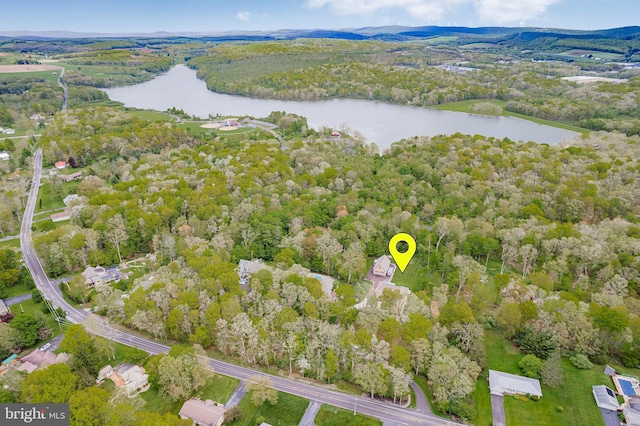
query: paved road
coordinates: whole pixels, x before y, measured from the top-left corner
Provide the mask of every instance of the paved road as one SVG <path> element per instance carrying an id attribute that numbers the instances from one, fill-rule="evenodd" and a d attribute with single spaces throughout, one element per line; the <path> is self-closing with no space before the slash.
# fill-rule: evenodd
<path id="1" fill-rule="evenodd" d="M 366 398 L 349 395 L 327 389 L 317 384 L 293 380 L 268 374 L 275 389 L 312 400 L 350 410 L 357 406 L 357 412 L 369 415 L 383 420 L 390 420 L 400 424 L 413 425 L 447 425 L 455 423 L 434 415 L 400 407 Z M 50 300 L 54 306 L 64 309 L 67 313 L 66 320 L 72 323 L 83 323 L 90 314 L 86 311 L 77 309 L 66 302 L 56 286 L 47 277 L 31 243 L 31 226 L 42 169 L 42 150 L 38 149 L 34 155 L 34 175 L 21 227 L 20 238 L 25 264 L 31 273 L 37 286 L 43 293 L 44 297 Z M 120 343 L 144 350 L 151 354 L 168 353 L 169 346 L 105 326 L 101 334 L 107 336 Z M 218 373 L 245 381 L 256 374 L 266 375 L 255 370 L 208 358 L 209 365 Z"/>
<path id="2" fill-rule="evenodd" d="M 0 238 L 0 242 L 8 241 L 11 240 L 19 238 L 19 235 L 14 235 L 12 236 L 7 236 L 3 238 Z"/>
<path id="3" fill-rule="evenodd" d="M 314 421 L 320 408 L 322 404 L 316 401 L 310 401 L 310 402 L 300 422 L 299 421 L 299 426 L 315 426 Z"/>
<path id="4" fill-rule="evenodd" d="M 410 384 L 411 387 L 414 392 L 414 395 L 416 399 L 416 411 L 427 413 L 432 413 L 430 406 L 424 394 L 419 386 L 413 381 L 411 381 Z"/>
<path id="5" fill-rule="evenodd" d="M 245 382 L 241 382 L 230 396 L 224 407 L 228 409 L 238 405 L 243 398 L 247 392 L 245 386 Z"/>
<path id="6" fill-rule="evenodd" d="M 24 294 L 19 296 L 11 297 L 12 298 L 3 299 L 5 306 L 12 306 L 14 305 L 25 301 L 31 299 L 31 293 L 27 293 L 29 294 Z"/>
<path id="7" fill-rule="evenodd" d="M 504 407 L 504 396 L 500 395 L 496 395 L 492 394 L 491 397 L 491 401 L 493 421 L 493 426 L 506 426 L 506 419 Z"/>

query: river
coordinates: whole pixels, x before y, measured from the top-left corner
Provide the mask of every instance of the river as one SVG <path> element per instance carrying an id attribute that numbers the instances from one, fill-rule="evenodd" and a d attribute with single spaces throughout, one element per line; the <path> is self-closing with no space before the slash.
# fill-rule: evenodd
<path id="1" fill-rule="evenodd" d="M 374 143 L 381 149 L 387 148 L 395 141 L 413 136 L 461 133 L 482 135 L 552 144 L 572 139 L 577 133 L 512 117 L 495 117 L 392 104 L 365 100 L 339 99 L 316 101 L 288 101 L 253 98 L 215 93 L 208 90 L 205 83 L 196 77 L 196 72 L 183 65 L 177 65 L 167 72 L 147 82 L 137 85 L 106 89 L 106 93 L 113 100 L 122 102 L 125 106 L 163 111 L 173 107 L 184 110 L 188 114 L 204 117 L 211 115 L 266 117 L 271 111 L 284 111 L 306 116 L 310 126 L 316 128 L 326 126 L 350 132 L 359 131 L 369 143 Z"/>

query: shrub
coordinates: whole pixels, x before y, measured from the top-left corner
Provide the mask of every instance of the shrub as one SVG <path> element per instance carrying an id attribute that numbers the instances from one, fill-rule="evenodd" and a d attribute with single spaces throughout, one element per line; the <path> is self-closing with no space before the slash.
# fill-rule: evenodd
<path id="1" fill-rule="evenodd" d="M 563 406 L 559 405 L 557 406 L 556 407 L 556 411 L 559 412 L 563 412 L 564 410 Z"/>
<path id="2" fill-rule="evenodd" d="M 593 364 L 592 364 L 587 356 L 583 354 L 576 354 L 572 356 L 569 359 L 572 365 L 579 369 L 589 369 L 593 367 Z"/>
<path id="3" fill-rule="evenodd" d="M 41 303 L 43 299 L 42 293 L 37 289 L 33 289 L 31 292 L 31 296 L 32 300 L 36 303 Z"/>
<path id="4" fill-rule="evenodd" d="M 460 418 L 464 420 L 471 421 L 476 418 L 476 411 L 475 406 L 467 401 L 463 400 L 454 400 L 449 403 L 449 406 L 447 411 L 458 416 Z"/>
<path id="5" fill-rule="evenodd" d="M 540 371 L 544 363 L 537 357 L 534 355 L 530 354 L 524 356 L 518 363 L 519 368 L 522 370 L 524 375 L 528 377 L 535 378 L 540 378 Z"/>
<path id="6" fill-rule="evenodd" d="M 242 412 L 239 406 L 235 406 L 226 411 L 224 419 L 224 424 L 226 425 L 234 422 L 242 417 Z"/>
<path id="7" fill-rule="evenodd" d="M 530 398 L 533 401 L 539 401 L 540 397 L 536 395 L 531 395 Z"/>

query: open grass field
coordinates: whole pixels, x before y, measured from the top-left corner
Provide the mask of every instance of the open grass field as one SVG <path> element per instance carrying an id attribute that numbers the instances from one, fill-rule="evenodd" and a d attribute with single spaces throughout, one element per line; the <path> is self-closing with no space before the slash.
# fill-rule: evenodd
<path id="1" fill-rule="evenodd" d="M 257 419 L 261 417 L 268 423 L 274 426 L 297 426 L 302 418 L 310 401 L 303 398 L 281 392 L 278 392 L 278 403 L 275 405 L 270 405 L 267 401 L 260 407 L 255 407 L 251 402 L 248 393 L 239 404 L 243 416 L 238 420 L 232 423 L 233 426 L 253 426 L 257 424 Z"/>
<path id="2" fill-rule="evenodd" d="M 56 67 L 55 70 L 51 71 L 23 72 L 25 71 L 7 71 L 1 72 L 3 81 L 8 81 L 13 80 L 24 79 L 26 76 L 30 79 L 43 80 L 54 83 L 57 81 L 59 74 L 59 67 Z"/>
<path id="3" fill-rule="evenodd" d="M 145 120 L 152 121 L 160 121 L 162 122 L 173 121 L 172 117 L 165 113 L 160 112 L 156 111 L 138 110 L 128 110 L 127 112 L 140 118 Z"/>
<path id="4" fill-rule="evenodd" d="M 505 397 L 505 408 L 507 424 L 520 426 L 547 425 L 570 425 L 599 426 L 603 424 L 603 420 L 593 398 L 591 385 L 604 384 L 611 386 L 611 379 L 603 373 L 604 366 L 596 366 L 587 370 L 580 370 L 571 365 L 567 359 L 563 359 L 564 383 L 556 388 L 551 388 L 542 384 L 542 398 L 538 401 L 522 401 L 509 397 Z M 522 374 L 517 364 L 524 355 L 514 346 L 495 331 L 486 331 L 487 364 L 490 369 L 516 374 Z M 479 379 L 475 393 L 477 410 L 479 414 L 476 424 L 483 426 L 490 424 L 491 408 L 486 374 Z M 562 413 L 556 410 L 557 405 L 563 407 Z"/>
<path id="5" fill-rule="evenodd" d="M 320 409 L 315 419 L 315 424 L 318 426 L 344 426 L 348 425 L 359 426 L 375 426 L 383 424 L 378 420 L 364 415 L 358 414 L 354 416 L 353 412 L 340 409 L 336 407 L 325 404 L 323 404 Z"/>
<path id="6" fill-rule="evenodd" d="M 576 49 L 572 49 L 561 53 L 561 55 L 570 56 L 574 56 L 580 57 L 583 55 L 592 55 L 599 58 L 611 60 L 618 60 L 623 58 L 623 55 L 618 53 L 608 52 L 593 50 Z"/>
<path id="7" fill-rule="evenodd" d="M 472 43 L 458 46 L 461 48 L 464 49 L 482 49 L 498 47 L 495 44 L 491 43 L 484 43 L 480 42 L 478 43 Z"/>
<path id="8" fill-rule="evenodd" d="M 468 100 L 464 101 L 453 102 L 434 106 L 432 108 L 439 110 L 444 110 L 458 112 L 473 113 L 470 109 L 471 106 L 477 103 L 490 103 L 495 104 L 503 108 L 502 115 L 503 116 L 519 118 L 541 124 L 559 128 L 584 134 L 590 132 L 590 130 L 566 124 L 546 120 L 504 110 L 506 103 L 505 101 L 497 100 Z"/>
<path id="9" fill-rule="evenodd" d="M 49 72 L 50 75 L 54 70 L 57 74 L 60 70 L 59 66 L 46 64 L 47 65 L 33 64 L 26 64 L 22 65 L 0 65 L 0 74 L 9 74 L 32 73 L 42 73 Z"/>
<path id="10" fill-rule="evenodd" d="M 221 375 L 215 375 L 211 382 L 200 391 L 198 397 L 203 400 L 209 399 L 222 404 L 226 403 L 230 396 L 240 383 L 239 380 L 229 377 Z"/>

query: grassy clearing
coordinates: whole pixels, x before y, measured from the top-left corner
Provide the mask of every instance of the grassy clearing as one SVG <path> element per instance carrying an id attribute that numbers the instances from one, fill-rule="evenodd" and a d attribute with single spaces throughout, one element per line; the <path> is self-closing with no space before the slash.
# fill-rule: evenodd
<path id="1" fill-rule="evenodd" d="M 459 46 L 460 48 L 467 49 L 482 49 L 498 47 L 498 46 L 492 43 L 486 43 L 481 42 L 477 43 L 472 43 Z"/>
<path id="2" fill-rule="evenodd" d="M 20 248 L 20 242 L 19 238 L 15 238 L 17 239 L 8 240 L 0 242 L 0 250 L 11 249 L 15 249 Z"/>
<path id="3" fill-rule="evenodd" d="M 76 193 L 76 189 L 79 183 L 78 181 L 74 181 L 62 183 L 61 197 L 57 195 L 52 191 L 50 182 L 46 182 L 39 188 L 38 200 L 35 207 L 35 213 L 64 208 L 63 198 L 70 194 Z"/>
<path id="4" fill-rule="evenodd" d="M 258 423 L 256 420 L 260 417 L 266 422 L 274 426 L 297 426 L 302 418 L 309 403 L 306 399 L 282 392 L 278 392 L 278 402 L 275 406 L 265 402 L 261 407 L 255 407 L 251 402 L 248 393 L 239 404 L 243 416 L 238 420 L 232 423 L 233 426 L 252 426 Z"/>
<path id="5" fill-rule="evenodd" d="M 209 399 L 222 404 L 226 403 L 230 396 L 240 383 L 240 381 L 236 379 L 220 375 L 215 375 L 211 382 L 200 391 L 198 397 L 203 400 Z"/>
<path id="6" fill-rule="evenodd" d="M 511 112 L 504 109 L 506 102 L 499 100 L 465 100 L 467 101 L 462 101 L 447 103 L 431 107 L 434 109 L 458 112 L 475 113 L 469 110 L 471 106 L 477 103 L 490 103 L 495 104 L 503 108 L 502 112 L 502 116 L 518 118 L 544 125 L 563 129 L 583 134 L 591 132 L 590 130 L 562 123 L 546 120 Z"/>
<path id="7" fill-rule="evenodd" d="M 56 83 L 60 72 L 60 70 L 54 70 L 50 71 L 24 72 L 0 73 L 3 81 L 18 80 L 28 78 L 32 80 L 44 80 L 49 82 Z M 58 63 L 53 65 L 58 66 Z"/>
<path id="8" fill-rule="evenodd" d="M 379 420 L 360 414 L 355 415 L 351 412 L 329 405 L 323 403 L 315 419 L 315 424 L 318 426 L 340 426 L 344 425 L 365 426 L 374 426 L 383 424 Z"/>
<path id="9" fill-rule="evenodd" d="M 172 117 L 165 113 L 156 111 L 140 110 L 128 110 L 127 112 L 140 118 L 145 120 L 152 121 L 158 121 L 162 122 L 173 121 Z"/>
<path id="10" fill-rule="evenodd" d="M 611 386 L 611 381 L 603 372 L 603 366 L 595 366 L 588 370 L 579 370 L 572 366 L 567 359 L 563 359 L 564 383 L 555 389 L 542 385 L 543 397 L 538 401 L 522 401 L 509 397 L 505 397 L 505 408 L 507 424 L 528 426 L 539 425 L 602 425 L 602 419 L 599 411 L 593 400 L 591 385 L 604 384 Z M 496 332 L 486 331 L 487 362 L 488 368 L 515 374 L 522 374 L 516 363 L 524 356 L 509 342 L 504 339 Z M 476 404 L 479 415 L 479 425 L 485 425 L 487 420 L 486 412 L 490 412 L 491 408 L 487 390 L 478 390 L 480 386 L 487 388 L 486 376 L 481 376 L 476 389 Z M 557 406 L 563 406 L 563 412 L 556 411 Z"/>
<path id="11" fill-rule="evenodd" d="M 413 293 L 425 289 L 427 285 L 427 273 L 424 268 L 415 260 L 409 264 L 403 274 L 398 268 L 395 272 L 392 281 L 394 283 L 401 286 L 408 287 Z"/>
<path id="12" fill-rule="evenodd" d="M 185 401 L 177 401 L 175 402 L 165 395 L 161 395 L 158 388 L 155 386 L 151 386 L 149 390 L 140 394 L 141 397 L 146 401 L 146 405 L 144 407 L 144 411 L 155 412 L 162 414 L 171 413 L 177 415 L 184 402 Z"/>
<path id="13" fill-rule="evenodd" d="M 477 414 L 474 424 L 477 426 L 492 426 L 493 424 L 491 407 L 490 394 L 487 379 L 488 381 L 488 373 L 484 371 L 477 381 L 475 390 L 473 396 L 475 403 Z"/>
<path id="14" fill-rule="evenodd" d="M 13 297 L 29 293 L 32 291 L 25 284 L 21 283 L 20 284 L 16 284 L 12 286 L 6 287 L 7 291 L 7 295 L 6 298 Z"/>

